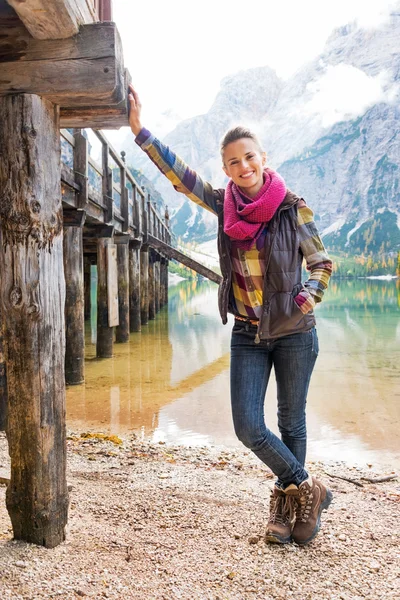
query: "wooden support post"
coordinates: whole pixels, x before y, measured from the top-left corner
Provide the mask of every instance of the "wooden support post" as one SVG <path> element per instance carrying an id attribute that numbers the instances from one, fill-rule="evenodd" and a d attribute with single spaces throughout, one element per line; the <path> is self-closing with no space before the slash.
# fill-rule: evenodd
<path id="1" fill-rule="evenodd" d="M 154 287 L 155 293 L 154 291 L 155 301 L 155 312 L 158 313 L 160 309 L 161 304 L 160 301 L 160 257 L 157 253 L 155 257 L 154 268 Z"/>
<path id="2" fill-rule="evenodd" d="M 123 219 L 122 231 L 125 233 L 129 231 L 129 203 L 128 190 L 126 186 L 126 168 L 120 168 L 120 177 L 121 199 L 121 215 Z"/>
<path id="3" fill-rule="evenodd" d="M 130 248 L 129 253 L 129 289 L 130 311 L 130 332 L 139 332 L 141 329 L 141 317 L 140 276 L 140 246 Z"/>
<path id="4" fill-rule="evenodd" d="M 168 259 L 166 258 L 162 258 L 161 263 L 160 270 L 161 268 L 161 286 L 162 306 L 163 306 L 168 303 Z"/>
<path id="5" fill-rule="evenodd" d="M 129 236 L 124 236 L 122 237 L 115 237 L 114 240 L 117 246 L 118 285 L 118 300 L 119 324 L 116 328 L 116 342 L 123 343 L 129 341 L 130 326 L 129 323 Z"/>
<path id="6" fill-rule="evenodd" d="M 84 311 L 84 283 L 83 260 L 83 245 L 82 228 L 85 217 L 84 211 L 74 211 L 76 220 L 76 225 L 64 223 L 64 238 L 63 242 L 64 256 L 64 268 L 66 288 L 65 318 L 66 336 L 65 367 L 65 380 L 68 385 L 76 385 L 84 382 L 85 360 Z"/>
<path id="7" fill-rule="evenodd" d="M 65 288 L 63 264 L 62 226 L 63 220 L 60 183 L 60 156 L 59 109 L 36 95 L 8 95 L 0 99 L 0 294 L 0 301 L 7 317 L 4 321 L 4 342 L 7 372 L 8 408 L 6 431 L 11 461 L 11 478 L 6 493 L 6 502 L 15 538 L 53 548 L 64 540 L 68 509 L 68 496 L 66 472 L 65 388 L 64 367 L 65 340 L 64 317 Z"/>
<path id="8" fill-rule="evenodd" d="M 159 267 L 160 275 L 160 308 L 164 307 L 165 302 L 164 295 L 164 282 L 163 284 L 164 278 L 164 257 L 161 256 L 160 259 Z"/>
<path id="9" fill-rule="evenodd" d="M 74 161 L 75 181 L 81 187 L 77 195 L 77 204 L 79 208 L 85 209 L 88 202 L 88 159 L 89 155 L 88 146 L 88 141 L 79 129 L 74 134 L 75 141 L 74 154 Z"/>
<path id="10" fill-rule="evenodd" d="M 84 255 L 84 317 L 85 321 L 90 320 L 91 316 L 91 264 L 89 259 Z"/>
<path id="11" fill-rule="evenodd" d="M 98 358 L 109 358 L 113 356 L 113 338 L 114 334 L 113 327 L 109 327 L 109 307 L 107 281 L 107 247 L 111 242 L 111 238 L 99 238 L 97 244 L 97 268 L 98 276 L 97 299 L 97 334 L 96 353 Z"/>
<path id="12" fill-rule="evenodd" d="M 4 351 L 3 336 L 3 323 L 2 318 L 1 303 L 0 305 L 0 431 L 4 431 L 6 427 L 7 409 L 7 388 L 6 367 Z"/>
<path id="13" fill-rule="evenodd" d="M 148 290 L 149 312 L 149 320 L 153 320 L 156 314 L 155 305 L 155 281 L 154 266 L 155 258 L 154 253 L 151 249 L 149 252 L 148 279 Z"/>
<path id="14" fill-rule="evenodd" d="M 148 284 L 149 276 L 149 250 L 148 246 L 141 247 L 140 256 L 140 288 L 141 300 L 140 304 L 141 312 L 141 325 L 147 325 L 149 320 L 149 288 Z"/>

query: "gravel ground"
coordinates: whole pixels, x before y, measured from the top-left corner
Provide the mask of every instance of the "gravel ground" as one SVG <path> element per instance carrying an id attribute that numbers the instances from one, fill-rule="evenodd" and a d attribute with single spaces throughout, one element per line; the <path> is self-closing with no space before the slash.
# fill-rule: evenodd
<path id="1" fill-rule="evenodd" d="M 310 463 L 310 471 L 326 481 L 334 492 L 334 502 L 324 516 L 321 532 L 311 544 L 302 549 L 294 544 L 284 546 L 265 544 L 263 536 L 268 510 L 268 498 L 273 485 L 272 475 L 248 452 L 218 448 L 188 448 L 155 444 L 132 437 L 124 439 L 122 444 L 96 438 L 84 438 L 78 433 L 70 433 L 68 441 L 68 482 L 71 486 L 69 519 L 66 542 L 52 550 L 14 541 L 5 504 L 5 485 L 0 485 L 0 600 L 59 598 L 67 600 L 81 597 L 153 600 L 197 599 L 206 600 L 317 600 L 400 599 L 399 525 L 400 485 L 398 480 L 380 483 L 367 483 L 360 478 L 389 475 L 392 471 L 354 468 L 342 463 Z M 0 434 L 0 476 L 7 477 L 9 472 L 7 446 L 4 434 Z M 327 476 L 326 472 L 359 481 L 362 486 Z"/>

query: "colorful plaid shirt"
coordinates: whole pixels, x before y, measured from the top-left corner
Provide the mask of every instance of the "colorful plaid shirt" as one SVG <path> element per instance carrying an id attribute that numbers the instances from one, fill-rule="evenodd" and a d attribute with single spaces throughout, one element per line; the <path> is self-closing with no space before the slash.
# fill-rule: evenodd
<path id="1" fill-rule="evenodd" d="M 211 184 L 206 182 L 181 159 L 147 130 L 143 128 L 137 136 L 135 141 L 164 175 L 190 199 L 200 206 L 218 215 L 217 195 Z M 310 272 L 310 276 L 304 284 L 302 291 L 294 298 L 303 313 L 309 312 L 322 298 L 332 272 L 332 262 L 328 256 L 316 227 L 312 211 L 302 200 L 298 206 L 298 231 L 300 248 L 306 262 L 306 268 Z M 263 297 L 263 280 L 265 272 L 264 249 L 258 250 L 255 245 L 248 251 L 241 250 L 233 245 L 231 252 L 232 270 L 233 313 L 256 320 L 261 316 Z M 267 226 L 264 235 L 269 235 Z"/>

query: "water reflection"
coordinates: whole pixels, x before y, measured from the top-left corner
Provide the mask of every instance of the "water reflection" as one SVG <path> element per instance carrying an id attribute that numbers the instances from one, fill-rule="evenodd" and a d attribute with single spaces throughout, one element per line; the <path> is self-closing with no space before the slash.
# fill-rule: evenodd
<path id="1" fill-rule="evenodd" d="M 117 433 L 132 429 L 159 440 L 189 444 L 214 444 L 239 445 L 232 429 L 229 400 L 229 344 L 231 327 L 221 325 L 217 309 L 217 287 L 210 283 L 183 282 L 170 289 L 169 310 L 165 309 L 140 333 L 131 335 L 129 344 L 115 344 L 115 358 L 96 361 L 93 333 L 88 323 L 87 337 L 86 385 L 67 389 L 67 414 L 69 428 L 93 427 Z M 350 280 L 333 282 L 324 302 L 318 309 L 318 329 L 321 349 L 309 394 L 308 422 L 309 436 L 309 456 L 315 459 L 340 459 L 364 463 L 400 465 L 398 436 L 400 383 L 399 363 L 400 353 L 400 336 L 399 285 L 393 281 Z M 276 387 L 272 378 L 266 401 L 266 419 L 273 425 L 276 421 Z"/>

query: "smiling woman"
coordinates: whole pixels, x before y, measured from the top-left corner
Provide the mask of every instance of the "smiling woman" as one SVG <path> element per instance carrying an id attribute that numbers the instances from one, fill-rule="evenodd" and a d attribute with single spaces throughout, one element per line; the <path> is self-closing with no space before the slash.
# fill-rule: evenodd
<path id="1" fill-rule="evenodd" d="M 231 407 L 236 436 L 278 477 L 270 502 L 270 514 L 265 540 L 280 543 L 296 542 L 301 545 L 309 543 L 319 531 L 321 511 L 328 507 L 332 499 L 331 491 L 305 470 L 306 446 L 305 406 L 310 379 L 318 353 L 318 342 L 313 311 L 315 303 L 320 302 L 328 283 L 332 267 L 315 226 L 312 212 L 302 199 L 288 189 L 282 177 L 276 172 L 266 167 L 266 155 L 254 134 L 241 126 L 229 130 L 221 142 L 222 167 L 229 179 L 226 189 L 215 189 L 141 125 L 141 101 L 131 85 L 130 102 L 130 126 L 136 137 L 136 142 L 174 186 L 185 193 L 188 198 L 217 216 L 219 224 L 218 247 L 222 277 L 219 292 L 219 309 L 223 324 L 227 323 L 227 314 L 232 313 L 235 318 L 231 341 Z M 277 382 L 278 422 L 280 440 L 266 425 L 264 415 L 265 395 L 273 366 Z M 311 274 L 304 285 L 301 280 L 301 269 L 303 257 Z"/>

